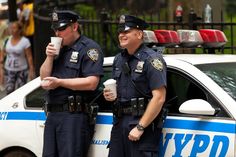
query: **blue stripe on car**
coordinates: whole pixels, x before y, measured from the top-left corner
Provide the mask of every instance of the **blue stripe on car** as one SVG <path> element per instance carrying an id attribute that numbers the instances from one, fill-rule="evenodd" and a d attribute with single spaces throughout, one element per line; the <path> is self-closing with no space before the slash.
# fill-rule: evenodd
<path id="1" fill-rule="evenodd" d="M 200 121 L 188 120 L 174 119 L 168 118 L 165 120 L 164 127 L 164 128 L 171 129 L 185 129 L 192 130 L 207 131 L 214 132 L 231 133 L 235 133 L 235 131 L 236 125 L 227 123 L 214 122 Z M 44 112 L 0 112 L 0 120 L 40 120 L 44 121 L 46 118 Z M 103 124 L 112 125 L 113 117 L 110 115 L 98 115 L 97 118 L 97 123 L 95 124 Z"/>

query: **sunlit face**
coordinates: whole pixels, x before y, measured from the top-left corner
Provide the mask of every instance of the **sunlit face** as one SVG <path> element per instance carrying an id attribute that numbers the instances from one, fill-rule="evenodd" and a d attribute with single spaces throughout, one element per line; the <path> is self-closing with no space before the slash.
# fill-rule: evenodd
<path id="1" fill-rule="evenodd" d="M 123 48 L 125 48 L 129 50 L 131 49 L 132 51 L 132 47 L 136 48 L 136 45 L 140 46 L 139 45 L 142 40 L 142 38 L 143 34 L 141 30 L 135 29 L 132 29 L 122 32 L 119 33 L 118 37 L 120 45 Z"/>

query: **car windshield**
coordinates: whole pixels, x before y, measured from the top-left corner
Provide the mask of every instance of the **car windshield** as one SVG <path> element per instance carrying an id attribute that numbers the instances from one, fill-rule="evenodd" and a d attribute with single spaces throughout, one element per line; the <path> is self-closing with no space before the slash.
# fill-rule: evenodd
<path id="1" fill-rule="evenodd" d="M 198 68 L 206 74 L 212 79 L 220 86 L 235 100 L 236 100 L 236 63 L 213 63 L 215 64 L 211 64 L 197 65 Z"/>

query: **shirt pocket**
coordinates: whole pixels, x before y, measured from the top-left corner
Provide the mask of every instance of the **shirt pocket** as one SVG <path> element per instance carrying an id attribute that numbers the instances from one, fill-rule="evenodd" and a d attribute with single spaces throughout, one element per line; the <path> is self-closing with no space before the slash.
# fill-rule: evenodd
<path id="1" fill-rule="evenodd" d="M 145 73 L 140 73 L 134 72 L 134 74 L 133 72 L 131 76 L 133 81 L 137 83 L 140 82 L 141 82 L 145 83 L 147 80 L 144 74 Z"/>
<path id="2" fill-rule="evenodd" d="M 66 71 L 64 72 L 66 72 L 68 76 L 73 77 L 77 77 L 81 76 L 80 69 L 81 71 L 79 64 L 78 64 L 69 63 L 65 65 L 66 67 Z"/>

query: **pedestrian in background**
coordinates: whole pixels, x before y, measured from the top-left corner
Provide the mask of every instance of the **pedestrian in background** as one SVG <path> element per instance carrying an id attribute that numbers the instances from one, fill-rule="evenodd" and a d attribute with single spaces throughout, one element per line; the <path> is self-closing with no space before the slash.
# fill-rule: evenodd
<path id="1" fill-rule="evenodd" d="M 23 35 L 28 38 L 31 44 L 31 48 L 33 53 L 34 49 L 34 39 L 35 26 L 34 17 L 33 13 L 34 5 L 32 0 L 20 0 L 17 2 L 18 6 L 17 12 L 18 20 L 19 21 L 22 23 L 23 27 Z M 34 59 L 34 53 L 31 54 Z"/>
<path id="2" fill-rule="evenodd" d="M 3 66 L 5 58 L 4 59 L 2 52 L 3 54 L 3 50 L 4 46 L 5 45 L 8 38 L 9 37 L 8 24 L 7 20 L 0 20 L 0 27 L 1 25 L 0 30 L 0 91 L 4 91 L 5 86 L 4 83 L 4 70 Z"/>
<path id="3" fill-rule="evenodd" d="M 8 94 L 12 92 L 16 89 L 22 86 L 27 83 L 28 79 L 30 79 L 30 80 L 34 78 L 34 69 L 33 62 L 32 58 L 31 45 L 28 39 L 21 34 L 23 34 L 22 25 L 17 21 L 10 23 L 10 35 L 8 39 L 5 44 L 1 58 L 3 58 L 2 59 L 6 57 L 5 61 L 4 66 L 1 67 L 5 69 L 5 85 L 6 93 Z"/>
<path id="4" fill-rule="evenodd" d="M 113 95 L 111 91 L 105 88 L 104 91 L 104 96 L 107 101 L 115 101 L 113 108 L 114 119 L 109 146 L 109 157 L 158 157 L 159 141 L 162 128 L 157 126 L 162 122 L 160 118 L 162 114 L 162 108 L 165 101 L 166 91 L 166 64 L 160 52 L 157 52 L 147 47 L 143 43 L 143 30 L 147 28 L 148 24 L 143 20 L 131 15 L 121 15 L 118 30 L 118 37 L 120 45 L 123 50 L 115 56 L 112 75 L 117 82 L 117 98 Z"/>
<path id="5" fill-rule="evenodd" d="M 52 28 L 54 31 L 56 36 L 62 38 L 62 46 L 58 56 L 53 44 L 49 43 L 46 48 L 46 58 L 40 69 L 40 76 L 42 80 L 41 87 L 47 90 L 46 99 L 46 103 L 47 117 L 45 125 L 44 136 L 43 157 L 86 157 L 94 132 L 95 123 L 94 119 L 97 113 L 97 105 L 92 103 L 98 93 L 98 85 L 100 81 L 100 78 L 103 74 L 103 53 L 99 45 L 94 41 L 81 34 L 80 27 L 78 22 L 79 16 L 74 12 L 67 10 L 60 10 L 52 12 Z"/>

